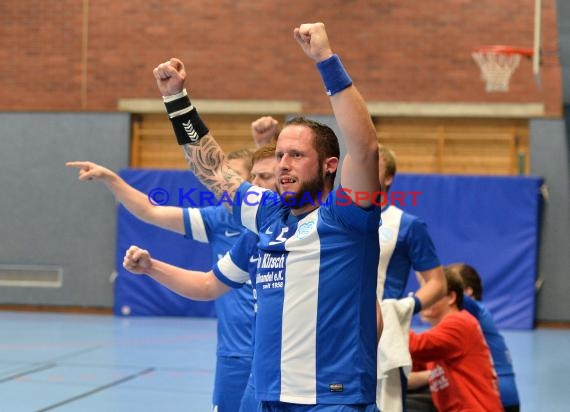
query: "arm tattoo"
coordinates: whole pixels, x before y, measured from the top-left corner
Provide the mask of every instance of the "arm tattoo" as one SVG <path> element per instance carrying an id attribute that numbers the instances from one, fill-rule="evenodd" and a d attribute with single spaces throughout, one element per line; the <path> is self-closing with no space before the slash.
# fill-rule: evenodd
<path id="1" fill-rule="evenodd" d="M 226 193 L 229 198 L 233 200 L 237 189 L 243 180 L 239 174 L 229 167 L 226 161 L 224 153 L 218 144 L 209 133 L 195 144 L 186 144 L 182 146 L 184 151 L 185 157 L 190 169 L 203 184 L 219 198 L 222 194 Z M 228 202 L 224 203 L 231 212 L 231 204 Z"/>

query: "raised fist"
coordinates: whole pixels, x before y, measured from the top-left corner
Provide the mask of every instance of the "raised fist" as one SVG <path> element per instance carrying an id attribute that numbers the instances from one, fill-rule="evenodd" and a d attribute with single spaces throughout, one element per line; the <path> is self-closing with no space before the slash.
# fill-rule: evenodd
<path id="1" fill-rule="evenodd" d="M 299 27 L 294 29 L 294 37 L 298 43 L 299 43 L 306 54 L 318 63 L 319 62 L 325 60 L 333 55 L 333 53 L 330 47 L 324 23 L 317 22 L 319 23 L 313 23 L 303 24 Z"/>
<path id="2" fill-rule="evenodd" d="M 263 116 L 251 123 L 252 136 L 257 148 L 267 144 L 271 143 L 271 141 L 277 137 L 278 121 L 270 116 Z"/>
<path id="3" fill-rule="evenodd" d="M 157 84 L 162 96 L 167 96 L 174 95 L 181 92 L 183 90 L 186 77 L 186 73 L 184 65 L 182 61 L 176 58 L 172 58 L 168 61 L 160 64 L 153 70 L 153 74 L 156 80 Z"/>

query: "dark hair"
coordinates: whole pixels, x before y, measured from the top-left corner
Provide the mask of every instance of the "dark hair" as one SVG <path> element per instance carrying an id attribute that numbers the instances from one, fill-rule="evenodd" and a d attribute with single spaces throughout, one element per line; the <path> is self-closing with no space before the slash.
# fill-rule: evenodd
<path id="1" fill-rule="evenodd" d="M 299 116 L 300 117 L 295 117 L 284 123 L 284 128 L 290 125 L 298 125 L 305 126 L 312 130 L 314 138 L 313 143 L 315 149 L 318 153 L 319 161 L 321 165 L 326 158 L 331 157 L 340 158 L 340 150 L 337 136 L 330 127 L 322 123 Z M 336 174 L 336 171 L 329 174 L 324 178 L 330 180 L 331 185 L 333 184 Z"/>
<path id="2" fill-rule="evenodd" d="M 480 275 L 478 273 L 473 267 L 467 264 L 463 263 L 456 263 L 448 266 L 458 272 L 464 283 L 464 287 L 470 287 L 473 291 L 473 296 L 475 300 L 480 301 L 482 300 L 483 291 L 483 287 Z"/>
<path id="3" fill-rule="evenodd" d="M 446 278 L 447 284 L 447 293 L 455 292 L 456 296 L 456 304 L 459 309 L 463 308 L 464 284 L 461 275 L 452 267 L 446 266 L 448 267 L 444 267 L 444 273 Z"/>

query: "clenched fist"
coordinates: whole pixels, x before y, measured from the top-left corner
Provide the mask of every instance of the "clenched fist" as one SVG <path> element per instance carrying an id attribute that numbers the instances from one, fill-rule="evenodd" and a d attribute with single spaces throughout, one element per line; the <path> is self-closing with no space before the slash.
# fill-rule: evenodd
<path id="1" fill-rule="evenodd" d="M 263 116 L 251 123 L 252 136 L 257 148 L 262 146 L 270 143 L 277 137 L 278 121 L 270 116 Z"/>
<path id="2" fill-rule="evenodd" d="M 333 53 L 330 47 L 324 23 L 317 22 L 319 23 L 313 23 L 303 24 L 299 27 L 294 29 L 294 37 L 298 43 L 299 43 L 306 54 L 318 63 L 332 56 Z"/>
<path id="3" fill-rule="evenodd" d="M 152 260 L 150 255 L 148 251 L 140 248 L 136 246 L 132 246 L 126 251 L 123 263 L 123 267 L 130 272 L 136 274 L 144 274 L 148 272 L 152 265 Z"/>
<path id="4" fill-rule="evenodd" d="M 186 73 L 184 65 L 182 61 L 176 58 L 172 58 L 168 61 L 160 64 L 153 70 L 153 74 L 156 80 L 158 88 L 163 96 L 170 96 L 179 93 L 184 89 L 184 85 L 186 78 Z"/>

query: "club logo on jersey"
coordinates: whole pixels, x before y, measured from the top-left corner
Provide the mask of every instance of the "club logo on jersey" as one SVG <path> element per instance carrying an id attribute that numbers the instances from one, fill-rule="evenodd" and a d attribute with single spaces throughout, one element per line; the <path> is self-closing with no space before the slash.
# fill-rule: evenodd
<path id="1" fill-rule="evenodd" d="M 298 240 L 302 240 L 309 236 L 309 235 L 315 226 L 315 221 L 311 221 L 302 224 L 298 227 L 296 236 Z"/>
<path id="2" fill-rule="evenodd" d="M 333 383 L 335 384 L 330 384 L 329 387 L 330 392 L 343 392 L 344 388 L 343 389 L 343 384 L 339 383 Z"/>
<path id="3" fill-rule="evenodd" d="M 281 232 L 276 238 L 276 240 L 268 242 L 268 245 L 274 245 L 278 244 L 283 243 L 288 239 L 283 236 L 289 231 L 289 228 L 287 227 L 283 227 L 281 228 Z"/>

